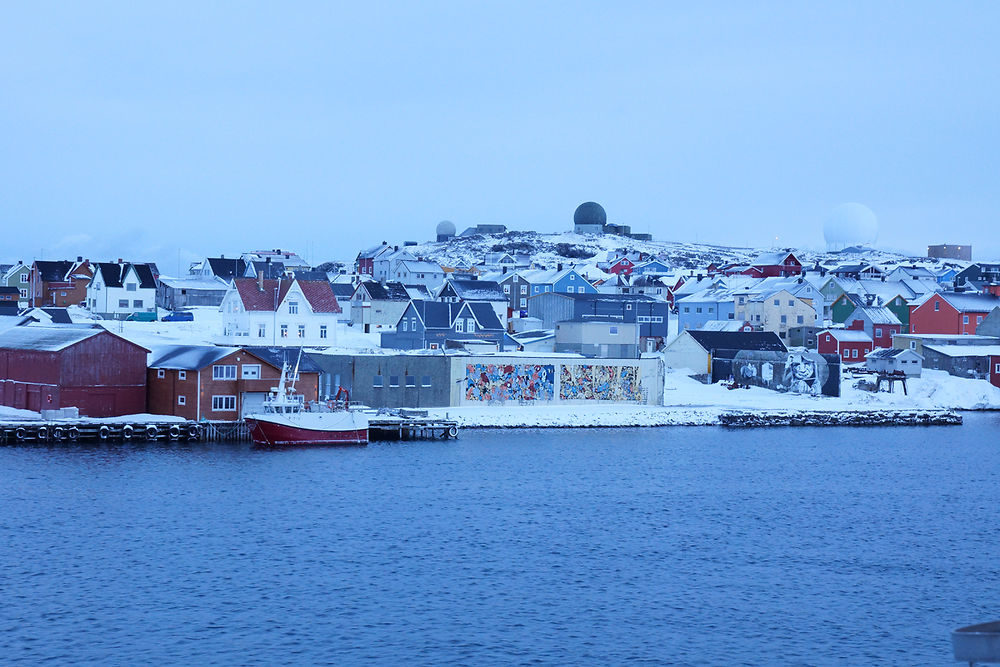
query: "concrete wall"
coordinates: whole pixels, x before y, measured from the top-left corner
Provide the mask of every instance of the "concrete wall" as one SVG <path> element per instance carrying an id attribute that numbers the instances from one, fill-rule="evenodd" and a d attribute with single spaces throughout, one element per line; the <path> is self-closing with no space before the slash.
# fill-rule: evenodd
<path id="1" fill-rule="evenodd" d="M 340 385 L 350 392 L 350 400 L 374 407 L 447 407 L 451 398 L 450 375 L 450 358 L 443 355 L 333 355 L 310 352 L 309 356 L 322 370 L 319 380 L 319 392 L 321 397 L 335 395 Z M 377 377 L 381 382 L 381 386 L 377 386 Z"/>

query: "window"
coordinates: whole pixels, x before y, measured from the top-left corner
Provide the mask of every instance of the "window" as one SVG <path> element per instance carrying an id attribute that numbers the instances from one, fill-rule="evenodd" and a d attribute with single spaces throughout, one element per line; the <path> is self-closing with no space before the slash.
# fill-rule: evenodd
<path id="1" fill-rule="evenodd" d="M 412 317 L 410 321 L 411 321 L 411 331 L 417 331 L 417 319 L 416 317 Z"/>
<path id="2" fill-rule="evenodd" d="M 284 324 L 280 325 L 280 337 L 283 338 L 287 338 L 288 336 L 288 326 L 287 324 Z"/>
<path id="3" fill-rule="evenodd" d="M 20 274 L 20 282 L 25 283 L 27 283 L 29 279 L 29 274 L 27 273 L 24 273 Z"/>
<path id="4" fill-rule="evenodd" d="M 897 306 L 902 305 L 902 301 L 903 301 L 901 297 L 897 297 L 895 300 L 895 303 Z"/>
<path id="5" fill-rule="evenodd" d="M 786 324 L 787 322 L 787 316 L 785 315 L 781 315 L 780 317 L 780 321 L 782 324 Z"/>
<path id="6" fill-rule="evenodd" d="M 855 347 L 855 349 L 851 350 L 852 356 L 854 358 L 858 358 L 858 351 Z"/>
<path id="7" fill-rule="evenodd" d="M 800 315 L 798 316 L 797 317 L 797 324 L 801 325 L 804 324 L 804 316 Z"/>
<path id="8" fill-rule="evenodd" d="M 940 303 L 939 301 L 935 301 L 935 311 L 939 311 L 940 309 Z"/>
<path id="9" fill-rule="evenodd" d="M 373 388 L 382 388 L 384 380 L 382 375 L 375 375 L 373 378 Z"/>
<path id="10" fill-rule="evenodd" d="M 458 318 L 455 324 L 456 332 L 464 332 L 464 321 L 462 318 Z"/>
<path id="11" fill-rule="evenodd" d="M 1000 374 L 1000 363 L 996 363 L 995 366 L 995 371 L 993 372 Z"/>
<path id="12" fill-rule="evenodd" d="M 714 308 L 713 306 L 709 306 L 708 308 L 707 306 L 707 312 L 710 313 L 714 313 Z"/>
<path id="13" fill-rule="evenodd" d="M 405 318 L 403 318 L 401 324 L 402 322 L 402 331 L 406 332 L 407 330 L 408 332 L 408 320 Z"/>
<path id="14" fill-rule="evenodd" d="M 389 378 L 389 386 L 392 387 L 399 387 L 399 376 L 397 375 L 390 375 Z"/>
<path id="15" fill-rule="evenodd" d="M 298 325 L 298 337 L 300 338 L 304 338 L 305 334 L 306 326 L 302 324 Z"/>
<path id="16" fill-rule="evenodd" d="M 612 335 L 618 335 L 620 329 L 616 326 L 610 326 L 609 329 L 609 334 Z"/>
<path id="17" fill-rule="evenodd" d="M 702 308 L 700 307 L 696 307 L 696 313 L 700 313 L 702 312 Z"/>
<path id="18" fill-rule="evenodd" d="M 165 376 L 165 370 L 161 369 L 157 369 L 157 378 L 164 378 Z"/>
<path id="19" fill-rule="evenodd" d="M 520 308 L 525 308 L 526 306 L 526 300 L 525 298 L 521 298 L 520 301 Z"/>
<path id="20" fill-rule="evenodd" d="M 626 304 L 626 310 L 632 310 L 632 305 L 633 304 L 630 303 Z"/>
<path id="21" fill-rule="evenodd" d="M 647 316 L 638 316 L 637 319 L 638 323 L 648 323 L 650 322 L 651 318 Z"/>
<path id="22" fill-rule="evenodd" d="M 136 308 L 142 308 L 143 306 L 143 300 L 139 299 L 135 299 L 137 300 L 133 300 L 133 307 Z"/>
<path id="23" fill-rule="evenodd" d="M 427 375 L 425 375 L 421 377 L 421 386 L 424 387 L 431 387 L 431 376 Z"/>
<path id="24" fill-rule="evenodd" d="M 977 324 L 978 324 L 982 323 L 983 319 L 983 316 L 979 315 L 977 315 Z"/>
<path id="25" fill-rule="evenodd" d="M 118 304 L 119 308 L 128 308 L 129 304 L 129 303 L 128 299 L 122 299 L 124 300 L 119 300 Z"/>
<path id="26" fill-rule="evenodd" d="M 178 395 L 178 406 L 182 406 L 186 405 L 186 396 L 182 395 Z"/>
<path id="27" fill-rule="evenodd" d="M 522 284 L 521 286 L 520 284 L 520 294 L 523 295 L 527 294 L 527 285 Z"/>
<path id="28" fill-rule="evenodd" d="M 326 339 L 327 337 L 327 325 L 320 325 L 319 329 L 320 335 L 318 336 L 322 339 Z"/>
<path id="29" fill-rule="evenodd" d="M 126 286 L 126 291 L 132 292 L 136 291 L 137 285 L 134 283 L 127 283 Z"/>
<path id="30" fill-rule="evenodd" d="M 21 288 L 20 291 L 20 297 L 23 298 L 27 298 L 28 296 L 28 292 L 27 288 Z M 95 302 L 96 304 L 96 299 Z"/>
<path id="31" fill-rule="evenodd" d="M 570 277 L 571 280 L 575 280 L 575 275 L 571 274 Z"/>
<path id="32" fill-rule="evenodd" d="M 825 337 L 825 341 L 829 343 L 832 339 L 831 335 L 827 334 Z"/>
<path id="33" fill-rule="evenodd" d="M 503 285 L 503 290 L 504 294 L 509 294 L 510 292 L 510 285 L 505 285 L 507 284 Z"/>
<path id="34" fill-rule="evenodd" d="M 404 378 L 404 382 L 406 387 L 416 387 L 416 380 L 415 376 L 406 375 Z"/>
<path id="35" fill-rule="evenodd" d="M 213 365 L 213 380 L 236 380 L 236 364 L 231 365 Z"/>
<path id="36" fill-rule="evenodd" d="M 475 320 L 472 318 L 468 318 L 466 321 L 466 331 L 469 333 L 473 333 L 476 329 L 475 324 Z"/>
<path id="37" fill-rule="evenodd" d="M 685 305 L 683 313 L 690 313 L 690 307 Z"/>
<path id="38" fill-rule="evenodd" d="M 241 368 L 241 377 L 245 380 L 255 380 L 261 378 L 261 364 L 244 364 Z"/>
<path id="39" fill-rule="evenodd" d="M 178 373 L 178 379 L 181 380 L 186 380 L 186 371 L 181 369 Z"/>
<path id="40" fill-rule="evenodd" d="M 539 286 L 534 286 L 533 289 L 533 290 L 536 295 L 539 291 Z"/>
<path id="41" fill-rule="evenodd" d="M 298 302 L 294 301 L 290 301 L 288 304 L 288 310 L 289 314 L 298 314 Z"/>
<path id="42" fill-rule="evenodd" d="M 774 301 L 773 299 L 773 305 L 776 306 L 780 306 L 780 301 L 779 299 L 775 299 Z"/>
<path id="43" fill-rule="evenodd" d="M 570 293 L 575 293 L 575 288 L 574 286 L 570 286 L 567 288 L 567 292 Z"/>
<path id="44" fill-rule="evenodd" d="M 880 328 L 876 328 L 875 331 L 875 337 L 878 338 L 882 337 L 882 329 Z"/>
<path id="45" fill-rule="evenodd" d="M 212 398 L 212 411 L 235 411 L 236 407 L 236 397 L 233 395 L 214 395 Z"/>
<path id="46" fill-rule="evenodd" d="M 258 324 L 258 337 L 263 339 L 266 335 L 266 325 L 262 324 Z"/>
<path id="47" fill-rule="evenodd" d="M 910 341 L 909 346 L 909 347 L 911 350 L 915 350 L 916 348 L 916 341 Z"/>
<path id="48" fill-rule="evenodd" d="M 970 315 L 964 315 L 963 318 L 963 324 L 969 324 L 970 319 L 969 316 Z"/>

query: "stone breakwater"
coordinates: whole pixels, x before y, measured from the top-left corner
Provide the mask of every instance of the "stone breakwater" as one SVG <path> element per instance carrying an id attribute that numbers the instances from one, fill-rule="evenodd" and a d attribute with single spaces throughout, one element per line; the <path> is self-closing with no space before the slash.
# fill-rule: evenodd
<path id="1" fill-rule="evenodd" d="M 918 426 L 961 425 L 963 421 L 962 416 L 952 411 L 940 410 L 874 411 L 869 412 L 853 411 L 821 412 L 798 411 L 780 412 L 754 412 L 732 411 L 719 415 L 719 422 L 722 426 L 734 428 L 792 426 Z"/>

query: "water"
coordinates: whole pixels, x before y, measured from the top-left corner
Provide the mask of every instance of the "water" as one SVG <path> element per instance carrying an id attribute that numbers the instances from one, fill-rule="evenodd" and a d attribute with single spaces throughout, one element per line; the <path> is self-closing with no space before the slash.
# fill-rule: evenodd
<path id="1" fill-rule="evenodd" d="M 0 662 L 12 663 L 191 664 L 508 664 L 512 663 L 793 664 L 945 664 L 951 661 L 949 632 L 958 626 L 1000 618 L 995 606 L 1000 578 L 1000 416 L 972 414 L 964 427 L 726 431 L 716 428 L 464 431 L 458 441 L 374 444 L 366 448 L 259 451 L 243 445 L 122 445 L 69 448 L 0 447 Z"/>

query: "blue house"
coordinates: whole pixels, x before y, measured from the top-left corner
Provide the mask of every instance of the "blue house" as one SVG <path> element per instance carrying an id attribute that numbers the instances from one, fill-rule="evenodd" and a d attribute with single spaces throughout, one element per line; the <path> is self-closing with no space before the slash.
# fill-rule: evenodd
<path id="1" fill-rule="evenodd" d="M 397 323 L 395 333 L 382 333 L 381 344 L 382 348 L 409 349 L 444 349 L 448 342 L 459 345 L 463 343 L 494 343 L 502 352 L 505 331 L 493 308 L 487 302 L 474 302 L 448 303 L 413 299 L 407 306 Z"/>
<path id="2" fill-rule="evenodd" d="M 560 265 L 557 269 L 521 273 L 529 286 L 529 296 L 551 292 L 569 294 L 595 294 L 599 291 L 578 272 L 571 268 L 565 269 Z"/>
<path id="3" fill-rule="evenodd" d="M 697 330 L 702 328 L 706 322 L 714 320 L 733 320 L 735 316 L 735 299 L 732 291 L 727 289 L 706 289 L 683 297 L 676 300 L 678 323 L 678 332 L 690 329 Z"/>
<path id="4" fill-rule="evenodd" d="M 631 273 L 632 276 L 648 275 L 661 276 L 672 274 L 673 269 L 662 261 L 656 259 L 636 264 Z"/>

